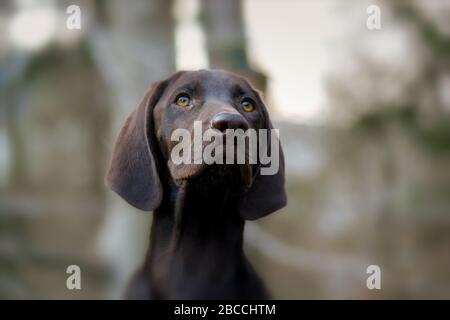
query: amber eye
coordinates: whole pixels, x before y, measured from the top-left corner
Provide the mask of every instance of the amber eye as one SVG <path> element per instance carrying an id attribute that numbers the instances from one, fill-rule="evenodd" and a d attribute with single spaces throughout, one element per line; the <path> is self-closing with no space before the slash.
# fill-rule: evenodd
<path id="1" fill-rule="evenodd" d="M 186 94 L 181 94 L 176 98 L 175 102 L 177 106 L 182 107 L 189 107 L 192 103 L 192 101 L 190 97 Z"/>
<path id="2" fill-rule="evenodd" d="M 249 99 L 243 99 L 241 103 L 241 105 L 242 109 L 246 112 L 252 112 L 255 108 L 251 100 Z"/>

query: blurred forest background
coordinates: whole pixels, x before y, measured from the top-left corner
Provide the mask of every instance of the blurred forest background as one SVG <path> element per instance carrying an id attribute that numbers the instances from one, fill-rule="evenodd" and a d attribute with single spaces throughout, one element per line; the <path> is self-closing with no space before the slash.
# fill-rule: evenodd
<path id="1" fill-rule="evenodd" d="M 288 206 L 276 214 L 246 225 L 244 249 L 276 298 L 450 298 L 450 0 L 365 1 L 296 0 L 143 0 L 53 1 L 0 1 L 0 298 L 119 299 L 130 275 L 143 260 L 152 215 L 136 211 L 104 187 L 103 180 L 113 141 L 125 116 L 131 111 L 152 81 L 163 79 L 177 69 L 222 68 L 235 71 L 249 78 L 266 96 L 275 127 L 279 128 L 287 163 Z M 66 267 L 75 263 L 82 269 L 82 291 L 66 289 Z M 382 290 L 366 289 L 366 267 L 374 263 L 382 267 Z M 66 29 L 66 8 L 74 3 L 81 7 L 82 30 Z M 368 30 L 366 8 L 373 3 L 381 7 L 381 30 Z"/>

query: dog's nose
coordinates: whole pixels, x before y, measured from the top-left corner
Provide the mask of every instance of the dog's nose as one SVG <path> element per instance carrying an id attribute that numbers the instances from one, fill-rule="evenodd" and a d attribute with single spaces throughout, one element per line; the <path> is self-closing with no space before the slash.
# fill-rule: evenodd
<path id="1" fill-rule="evenodd" d="M 244 130 L 244 131 L 248 129 L 248 124 L 246 120 L 240 114 L 228 113 L 223 112 L 216 115 L 211 121 L 211 128 L 218 130 L 223 133 L 225 133 L 227 129 L 234 129 L 232 130 L 240 129 Z"/>

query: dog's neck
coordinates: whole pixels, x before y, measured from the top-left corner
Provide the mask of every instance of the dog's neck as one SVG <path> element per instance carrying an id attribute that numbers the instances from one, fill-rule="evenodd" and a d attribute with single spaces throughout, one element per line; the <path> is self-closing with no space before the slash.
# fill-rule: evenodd
<path id="1" fill-rule="evenodd" d="M 164 188 L 164 197 L 161 205 L 154 213 L 151 237 L 151 246 L 148 259 L 148 269 L 154 282 L 163 287 L 163 292 L 169 290 L 166 286 L 178 286 L 177 279 L 172 279 L 170 275 L 177 275 L 180 279 L 180 283 L 189 283 L 191 279 L 197 283 L 217 283 L 217 281 L 228 281 L 237 275 L 244 262 L 244 256 L 242 248 L 244 221 L 239 215 L 237 208 L 238 199 L 232 195 L 231 190 L 218 187 L 212 187 L 208 189 L 197 189 L 196 184 L 186 183 L 180 186 L 171 183 Z"/>

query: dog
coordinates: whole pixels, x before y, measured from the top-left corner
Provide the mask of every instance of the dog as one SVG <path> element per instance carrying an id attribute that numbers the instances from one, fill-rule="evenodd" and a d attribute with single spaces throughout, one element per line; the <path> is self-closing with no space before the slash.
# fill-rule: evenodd
<path id="1" fill-rule="evenodd" d="M 131 280 L 126 293 L 127 299 L 270 299 L 266 288 L 245 257 L 243 250 L 243 231 L 246 220 L 254 220 L 274 212 L 286 205 L 287 201 L 285 189 L 284 156 L 280 145 L 278 173 L 271 175 L 260 174 L 264 166 L 259 159 L 253 164 L 207 164 L 203 163 L 175 164 L 170 157 L 176 143 L 170 137 L 175 129 L 183 128 L 192 133 L 194 121 L 201 121 L 202 130 L 210 129 L 220 135 L 231 129 L 273 129 L 267 110 L 259 93 L 243 78 L 233 73 L 221 70 L 200 70 L 196 71 L 179 71 L 165 80 L 153 84 L 147 91 L 137 107 L 128 117 L 116 140 L 105 180 L 108 186 L 131 205 L 145 211 L 153 211 L 150 246 L 143 265 Z M 267 147 L 270 152 L 270 142 Z"/>

